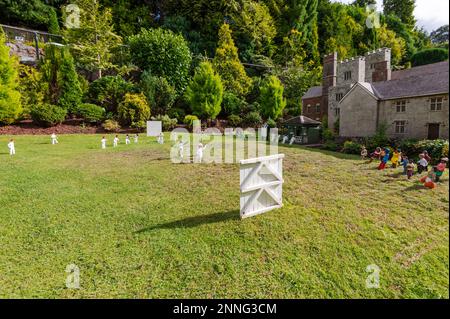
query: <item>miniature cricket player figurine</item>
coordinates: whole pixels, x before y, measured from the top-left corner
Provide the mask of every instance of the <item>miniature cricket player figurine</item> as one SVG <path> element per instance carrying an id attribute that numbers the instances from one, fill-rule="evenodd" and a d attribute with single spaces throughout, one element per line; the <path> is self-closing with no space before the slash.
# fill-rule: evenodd
<path id="1" fill-rule="evenodd" d="M 117 147 L 119 142 L 119 140 L 118 135 L 116 135 L 113 141 L 113 147 Z"/>
<path id="2" fill-rule="evenodd" d="M 125 141 L 126 145 L 131 144 L 130 138 L 128 134 L 127 133 Z"/>
<path id="3" fill-rule="evenodd" d="M 183 160 L 184 156 L 184 146 L 187 142 L 184 143 L 181 139 L 178 144 L 178 151 L 180 159 Z"/>
<path id="4" fill-rule="evenodd" d="M 139 136 L 140 135 L 136 134 L 134 136 L 134 143 L 138 143 L 138 140 Z"/>
<path id="5" fill-rule="evenodd" d="M 51 144 L 53 145 L 58 144 L 58 140 L 56 134 L 54 133 L 52 133 L 51 138 Z"/>
<path id="6" fill-rule="evenodd" d="M 203 151 L 206 147 L 208 145 L 204 145 L 200 142 L 197 147 L 196 155 L 196 159 L 197 163 L 202 163 L 203 157 Z"/>
<path id="7" fill-rule="evenodd" d="M 106 143 L 107 141 L 104 135 L 101 140 L 101 145 L 102 149 L 106 149 Z"/>
<path id="8" fill-rule="evenodd" d="M 160 144 L 164 144 L 164 136 L 162 132 L 161 132 L 158 137 L 158 143 Z"/>
<path id="9" fill-rule="evenodd" d="M 11 156 L 16 154 L 15 149 L 15 144 L 13 139 L 12 138 L 8 144 L 9 152 L 9 153 Z"/>

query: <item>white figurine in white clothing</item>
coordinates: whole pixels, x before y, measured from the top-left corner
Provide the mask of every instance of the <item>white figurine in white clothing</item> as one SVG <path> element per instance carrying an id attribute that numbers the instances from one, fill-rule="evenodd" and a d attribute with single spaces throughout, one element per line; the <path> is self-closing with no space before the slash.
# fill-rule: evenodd
<path id="1" fill-rule="evenodd" d="M 138 140 L 139 136 L 140 135 L 136 134 L 134 136 L 134 143 L 138 143 Z"/>
<path id="2" fill-rule="evenodd" d="M 15 149 L 15 144 L 13 139 L 12 138 L 8 144 L 9 152 L 9 153 L 11 156 L 16 154 Z"/>
<path id="3" fill-rule="evenodd" d="M 160 144 L 164 144 L 164 136 L 162 132 L 161 132 L 158 137 L 158 143 Z"/>
<path id="4" fill-rule="evenodd" d="M 55 133 L 52 133 L 51 138 L 51 144 L 53 145 L 58 144 L 58 139 Z"/>
<path id="5" fill-rule="evenodd" d="M 106 149 L 106 143 L 107 141 L 104 135 L 101 140 L 101 147 L 102 149 Z"/>
<path id="6" fill-rule="evenodd" d="M 113 141 L 113 147 L 117 147 L 119 142 L 119 140 L 118 135 L 116 135 Z"/>
<path id="7" fill-rule="evenodd" d="M 201 163 L 203 159 L 203 152 L 207 145 L 204 145 L 200 142 L 197 147 L 196 156 L 196 161 L 197 163 Z"/>
<path id="8" fill-rule="evenodd" d="M 188 143 L 187 142 L 183 142 L 181 139 L 178 144 L 178 151 L 180 159 L 183 160 L 184 154 L 184 145 Z"/>
<path id="9" fill-rule="evenodd" d="M 130 138 L 128 134 L 127 133 L 125 141 L 126 145 L 131 144 Z"/>

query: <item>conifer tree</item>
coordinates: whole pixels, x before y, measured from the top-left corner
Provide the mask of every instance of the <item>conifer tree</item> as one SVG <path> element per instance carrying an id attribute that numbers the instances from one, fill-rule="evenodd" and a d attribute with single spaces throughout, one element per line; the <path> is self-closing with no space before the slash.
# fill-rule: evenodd
<path id="1" fill-rule="evenodd" d="M 240 96 L 245 96 L 249 91 L 253 82 L 250 77 L 248 77 L 243 66 L 240 61 L 238 55 L 238 51 L 232 37 L 230 28 L 228 24 L 224 23 L 219 30 L 219 39 L 218 46 L 216 50 L 216 54 L 213 61 L 214 68 L 219 74 L 226 90 Z"/>
<path id="2" fill-rule="evenodd" d="M 411 29 L 414 28 L 416 21 L 414 15 L 415 4 L 415 0 L 404 0 L 400 1 L 396 0 L 383 0 L 384 12 L 387 15 L 391 14 L 395 15 L 401 19 L 401 21 L 411 27 Z"/>
<path id="3" fill-rule="evenodd" d="M 18 75 L 18 60 L 14 57 L 10 57 L 9 51 L 10 51 L 9 47 L 5 45 L 5 36 L 1 27 L 0 29 L 0 123 L 9 124 L 13 123 L 20 115 L 22 111 L 21 100 L 21 96 L 18 87 L 19 80 Z"/>

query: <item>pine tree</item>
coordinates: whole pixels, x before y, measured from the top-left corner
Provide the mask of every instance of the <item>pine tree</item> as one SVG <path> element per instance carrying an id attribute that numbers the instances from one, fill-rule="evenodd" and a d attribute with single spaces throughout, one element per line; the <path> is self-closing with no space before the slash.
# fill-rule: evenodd
<path id="1" fill-rule="evenodd" d="M 191 106 L 194 114 L 202 118 L 211 119 L 215 119 L 221 110 L 221 105 L 223 97 L 223 85 L 220 76 L 214 72 L 213 68 L 210 62 L 202 62 L 197 69 L 185 93 L 186 99 Z"/>
<path id="2" fill-rule="evenodd" d="M 19 77 L 18 76 L 18 60 L 14 57 L 10 57 L 9 53 L 10 49 L 5 43 L 5 36 L 2 28 L 0 26 L 0 123 L 9 124 L 13 123 L 20 115 L 22 111 L 21 100 L 21 96 L 18 90 Z"/>
<path id="3" fill-rule="evenodd" d="M 113 26 L 111 10 L 107 8 L 101 9 L 98 0 L 77 0 L 73 3 L 79 7 L 80 11 L 80 23 L 79 27 L 71 27 L 65 30 L 64 34 L 67 40 L 70 45 L 76 61 L 80 67 L 96 74 L 96 77 L 101 77 L 103 71 L 116 66 L 111 62 L 112 54 L 112 49 L 120 45 L 122 40 L 120 36 L 116 35 L 113 31 Z"/>
<path id="4" fill-rule="evenodd" d="M 271 76 L 267 79 L 266 79 L 263 85 L 260 89 L 260 102 L 262 110 L 263 116 L 267 119 L 277 120 L 281 116 L 284 109 L 287 103 L 285 98 L 283 96 L 284 88 L 280 80 L 275 76 Z"/>
<path id="5" fill-rule="evenodd" d="M 213 61 L 214 68 L 219 74 L 226 90 L 240 96 L 245 96 L 249 91 L 253 82 L 247 75 L 243 66 L 239 60 L 238 51 L 232 38 L 231 31 L 228 24 L 224 23 L 219 30 L 219 37 L 218 46 L 216 50 L 216 54 Z"/>
<path id="6" fill-rule="evenodd" d="M 395 15 L 401 19 L 403 23 L 407 24 L 411 29 L 414 28 L 416 21 L 414 15 L 415 4 L 415 0 L 404 0 L 400 1 L 396 0 L 383 0 L 384 14 L 388 15 L 391 14 Z"/>
<path id="7" fill-rule="evenodd" d="M 58 78 L 58 84 L 60 89 L 60 93 L 58 103 L 59 106 L 67 110 L 72 114 L 76 113 L 77 110 L 82 101 L 82 91 L 81 87 L 75 67 L 73 58 L 67 48 L 61 49 L 61 63 L 59 67 Z"/>

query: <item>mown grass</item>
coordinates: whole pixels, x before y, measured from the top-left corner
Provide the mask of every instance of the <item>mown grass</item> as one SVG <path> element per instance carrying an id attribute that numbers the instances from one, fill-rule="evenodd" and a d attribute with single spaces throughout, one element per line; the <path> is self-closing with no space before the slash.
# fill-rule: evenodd
<path id="1" fill-rule="evenodd" d="M 100 150 L 100 135 L 60 135 L 60 145 L 50 146 L 48 136 L 16 136 L 17 155 L 12 158 L 7 154 L 7 136 L 0 136 L 0 196 L 0 297 L 7 298 L 254 298 L 449 298 L 449 205 L 447 172 L 436 190 L 423 189 L 416 176 L 410 182 L 400 175 L 401 169 L 378 172 L 374 163 L 367 166 L 356 157 L 295 147 L 281 147 L 280 151 L 286 154 L 284 162 L 284 208 L 245 220 L 239 220 L 239 165 L 175 165 L 169 161 L 169 144 L 159 145 L 153 139 L 141 137 L 140 144 Z M 66 289 L 66 265 L 74 263 L 81 269 L 81 289 Z M 380 266 L 380 289 L 366 289 L 367 265 Z"/>

